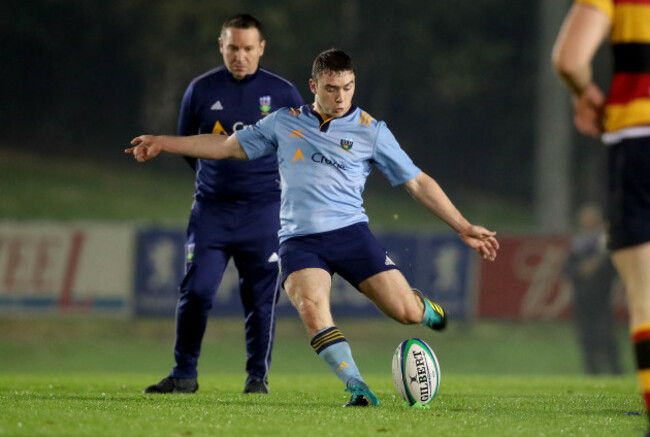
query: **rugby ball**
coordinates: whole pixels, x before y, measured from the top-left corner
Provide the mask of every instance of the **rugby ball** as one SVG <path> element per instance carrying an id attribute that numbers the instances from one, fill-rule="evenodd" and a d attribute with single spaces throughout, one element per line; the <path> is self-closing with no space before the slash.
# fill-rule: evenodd
<path id="1" fill-rule="evenodd" d="M 440 383 L 440 367 L 436 356 L 431 348 L 422 340 L 415 338 L 411 338 L 400 343 L 394 353 L 392 363 L 392 374 L 395 385 L 400 396 L 411 406 L 425 407 L 434 399 L 438 392 Z"/>

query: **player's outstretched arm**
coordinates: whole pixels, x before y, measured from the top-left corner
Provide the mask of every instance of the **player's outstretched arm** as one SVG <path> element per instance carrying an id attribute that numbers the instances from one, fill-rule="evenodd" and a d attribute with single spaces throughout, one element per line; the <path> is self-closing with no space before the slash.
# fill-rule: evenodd
<path id="1" fill-rule="evenodd" d="M 244 160 L 248 158 L 244 150 L 234 134 L 227 137 L 222 135 L 208 134 L 182 137 L 174 136 L 162 136 L 142 135 L 135 138 L 131 141 L 132 147 L 125 149 L 125 153 L 132 154 L 138 162 L 143 162 L 154 158 L 162 152 L 166 152 L 174 154 L 206 159 L 240 159 Z"/>
<path id="2" fill-rule="evenodd" d="M 473 225 L 464 218 L 434 179 L 429 176 L 424 172 L 420 172 L 415 178 L 405 184 L 407 191 L 419 202 L 431 212 L 442 220 L 458 233 L 462 240 L 470 247 L 475 250 L 485 259 L 495 260 L 499 246 L 496 236 L 496 232 L 490 231 L 481 226 Z"/>
<path id="3" fill-rule="evenodd" d="M 611 23 L 609 17 L 600 10 L 588 5 L 576 3 L 566 17 L 553 47 L 552 61 L 558 75 L 573 95 L 574 117 L 574 122 L 577 128 L 581 133 L 598 137 L 603 131 L 603 113 L 605 102 L 605 97 L 599 87 L 592 80 L 592 62 L 598 48 L 609 33 Z"/>

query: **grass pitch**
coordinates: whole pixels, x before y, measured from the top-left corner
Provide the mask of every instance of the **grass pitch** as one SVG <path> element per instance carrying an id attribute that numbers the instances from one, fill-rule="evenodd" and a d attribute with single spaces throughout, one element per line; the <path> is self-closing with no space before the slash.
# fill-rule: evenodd
<path id="1" fill-rule="evenodd" d="M 636 386 L 624 327 L 619 327 L 626 374 L 618 377 L 588 377 L 581 375 L 580 360 L 570 324 L 452 323 L 447 333 L 437 335 L 419 327 L 406 327 L 384 320 L 340 320 L 338 325 L 350 341 L 358 366 L 382 403 L 379 408 L 349 409 L 340 407 L 349 399 L 340 382 L 314 354 L 298 319 L 286 318 L 279 320 L 268 396 L 240 394 L 244 383 L 243 321 L 236 319 L 211 319 L 205 338 L 200 366 L 200 391 L 192 395 L 142 395 L 142 388 L 161 379 L 171 369 L 174 322 L 168 319 L 132 320 L 70 318 L 38 319 L 0 319 L 0 436 L 297 436 L 392 436 L 418 434 L 442 436 L 642 436 L 647 420 L 637 414 L 644 409 Z M 393 385 L 390 368 L 393 350 L 402 339 L 416 336 L 426 339 L 440 358 L 442 376 L 440 392 L 427 411 L 405 408 Z"/>
<path id="2" fill-rule="evenodd" d="M 407 409 L 396 395 L 389 375 L 365 375 L 383 404 L 379 407 L 350 409 L 340 407 L 348 398 L 333 375 L 279 375 L 273 378 L 272 392 L 269 396 L 241 394 L 242 374 L 212 375 L 201 378 L 201 389 L 195 395 L 141 395 L 143 382 L 160 378 L 159 374 L 121 374 L 102 373 L 73 375 L 49 374 L 0 376 L 0 435 L 49 436 L 203 436 L 259 435 L 274 436 L 368 436 L 385 435 L 389 436 L 425 434 L 443 436 L 641 436 L 646 419 L 629 413 L 642 410 L 632 378 L 540 377 L 502 377 L 443 375 L 441 391 L 428 410 Z"/>

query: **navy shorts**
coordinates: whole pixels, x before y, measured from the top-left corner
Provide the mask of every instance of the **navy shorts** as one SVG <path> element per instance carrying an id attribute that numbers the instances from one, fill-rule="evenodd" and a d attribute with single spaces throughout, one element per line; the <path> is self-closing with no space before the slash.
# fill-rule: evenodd
<path id="1" fill-rule="evenodd" d="M 356 288 L 366 279 L 378 273 L 397 268 L 388 256 L 386 251 L 379 243 L 369 229 L 367 223 L 361 222 L 347 227 L 327 232 L 290 238 L 280 244 L 279 254 L 281 263 L 281 276 L 282 284 L 291 273 L 306 268 L 321 268 L 332 274 L 337 273 Z"/>
<path id="2" fill-rule="evenodd" d="M 650 136 L 623 140 L 608 147 L 608 171 L 607 216 L 609 224 L 609 231 L 608 246 L 612 251 L 641 244 L 650 241 Z"/>

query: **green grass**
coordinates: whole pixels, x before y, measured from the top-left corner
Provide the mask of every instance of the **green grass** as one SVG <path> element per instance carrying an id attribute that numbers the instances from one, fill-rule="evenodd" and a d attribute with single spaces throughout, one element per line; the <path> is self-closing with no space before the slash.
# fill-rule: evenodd
<path id="1" fill-rule="evenodd" d="M 383 403 L 380 408 L 348 410 L 340 407 L 348 399 L 340 382 L 315 355 L 298 320 L 284 317 L 278 323 L 269 396 L 242 396 L 244 378 L 243 322 L 239 319 L 211 319 L 206 333 L 200 367 L 200 391 L 194 395 L 143 396 L 140 390 L 164 376 L 171 369 L 174 321 L 170 319 L 140 320 L 69 318 L 2 318 L 0 328 L 0 436 L 99 436 L 308 435 L 359 436 L 429 434 L 440 436 L 641 436 L 646 421 L 643 417 L 626 414 L 643 410 L 632 369 L 631 354 L 623 325 L 618 328 L 626 375 L 617 377 L 583 377 L 570 323 L 509 324 L 485 322 L 470 324 L 452 323 L 447 333 L 435 334 L 418 327 L 405 327 L 386 320 L 338 320 L 338 325 L 351 343 L 358 366 Z M 404 408 L 391 381 L 390 366 L 393 350 L 402 339 L 417 336 L 424 339 L 433 347 L 441 363 L 441 390 L 428 411 Z"/>
<path id="2" fill-rule="evenodd" d="M 40 375 L 0 376 L 0 435 L 25 436 L 201 436 L 205 435 L 326 436 L 426 435 L 449 436 L 641 436 L 645 418 L 626 414 L 642 410 L 641 401 L 635 394 L 634 379 L 592 379 L 581 377 L 529 377 L 443 376 L 441 391 L 428 410 L 413 410 L 405 407 L 397 397 L 389 377 L 373 374 L 366 377 L 382 401 L 381 407 L 368 409 L 345 409 L 340 406 L 348 399 L 333 375 L 280 375 L 275 378 L 272 393 L 267 396 L 241 395 L 240 375 L 211 375 L 201 379 L 202 387 L 196 395 L 140 395 L 143 379 L 154 378 L 155 374 L 122 375 L 108 374 L 81 374 L 77 375 L 39 374 Z"/>
<path id="3" fill-rule="evenodd" d="M 43 157 L 32 154 L 0 151 L 0 190 L 2 197 L 0 204 L 0 219 L 25 220 L 100 220 L 174 224 L 184 225 L 187 220 L 192 199 L 194 183 L 192 174 L 177 157 L 166 156 L 161 158 L 166 164 L 155 161 L 140 165 L 125 156 L 123 165 L 106 164 L 85 160 L 75 161 L 68 158 Z M 429 214 L 401 188 L 388 188 L 387 183 L 372 179 L 364 193 L 365 205 L 373 227 L 385 229 L 415 229 L 436 230 L 447 229 L 443 223 Z M 530 208 L 500 199 L 483 196 L 449 193 L 462 211 L 474 222 L 485 224 L 498 229 L 519 230 L 530 226 L 532 219 Z M 173 166 L 174 171 L 164 170 Z"/>
<path id="4" fill-rule="evenodd" d="M 0 204 L 0 219 L 25 220 L 85 220 L 140 221 L 155 223 L 182 223 L 187 220 L 192 201 L 193 185 L 193 175 L 189 169 L 185 172 L 171 172 L 155 171 L 155 165 L 139 165 L 132 159 L 125 158 L 124 164 L 118 167 L 115 163 L 104 165 L 98 162 L 85 160 L 75 161 L 69 158 L 43 157 L 35 155 L 0 151 L 0 190 L 2 197 Z"/>

